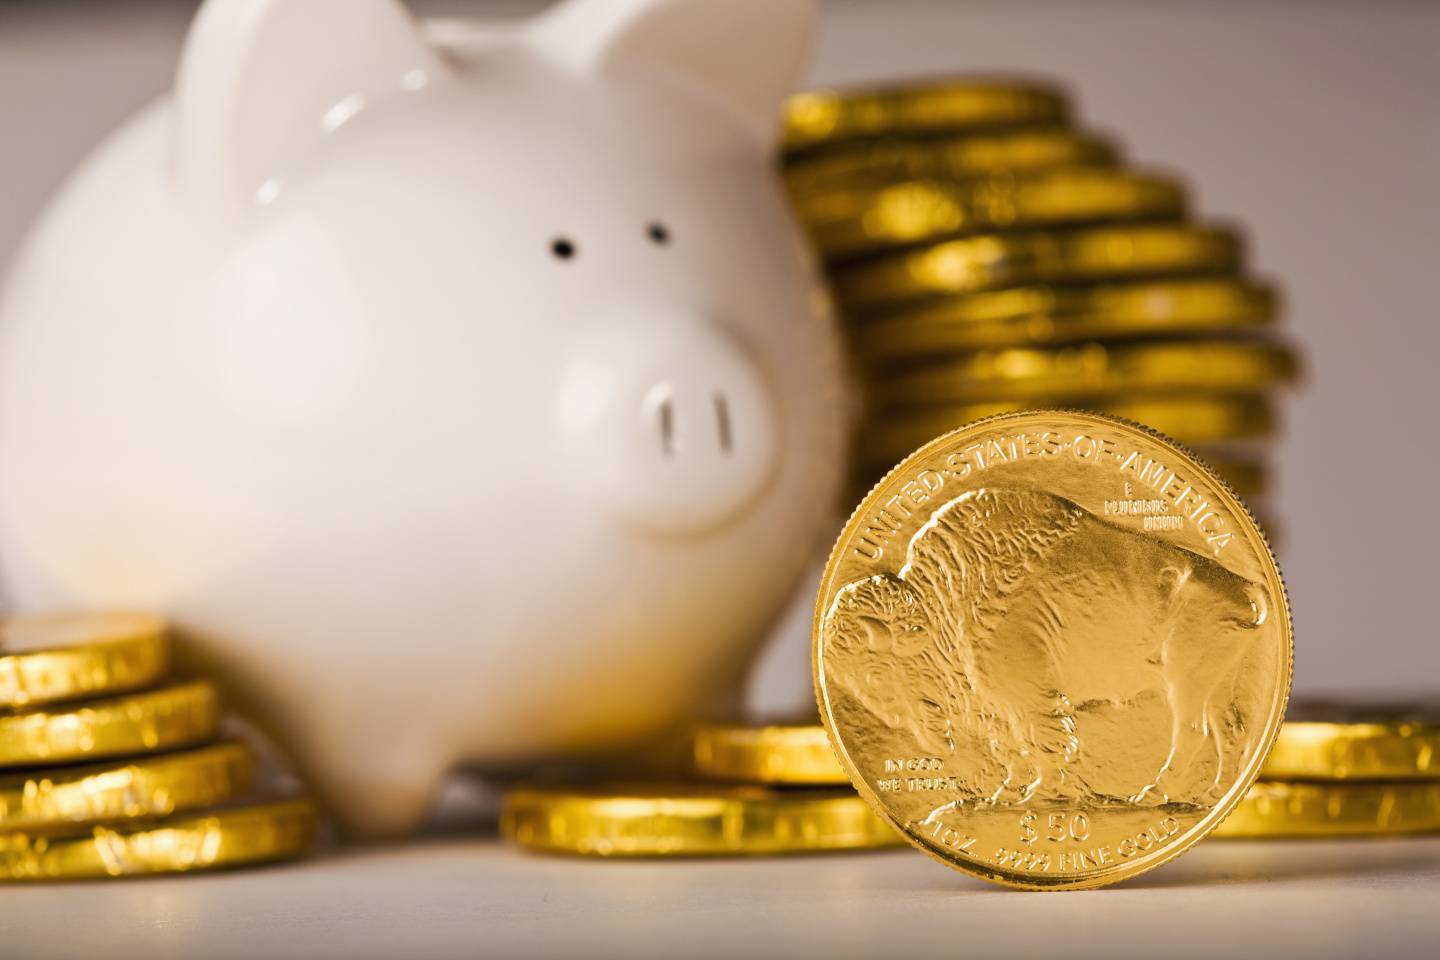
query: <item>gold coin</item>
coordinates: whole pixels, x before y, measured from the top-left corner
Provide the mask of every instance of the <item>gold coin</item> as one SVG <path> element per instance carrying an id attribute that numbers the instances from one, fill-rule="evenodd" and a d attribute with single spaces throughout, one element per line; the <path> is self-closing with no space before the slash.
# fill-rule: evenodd
<path id="1" fill-rule="evenodd" d="M 520 845 L 534 850 L 604 856 L 678 856 L 772 854 L 866 849 L 900 845 L 900 839 L 850 790 L 770 790 L 758 787 L 640 785 L 636 786 L 564 787 L 523 787 L 506 795 L 501 817 L 501 832 Z"/>
<path id="2" fill-rule="evenodd" d="M 1118 162 L 1117 150 L 1110 142 L 1066 127 L 919 139 L 887 139 L 842 146 L 793 158 L 784 169 L 785 182 L 794 196 L 815 192 L 920 179 L 969 179 L 1007 172 L 1032 172 L 1062 168 L 1109 168 Z"/>
<path id="3" fill-rule="evenodd" d="M 10 618 L 0 623 L 0 708 L 29 706 L 120 692 L 150 684 L 164 672 L 169 661 L 165 622 L 159 618 L 135 614 L 73 614 Z"/>
<path id="4" fill-rule="evenodd" d="M 187 750 L 92 765 L 48 768 L 0 776 L 0 831 L 35 830 L 59 825 L 162 816 L 219 803 L 249 786 L 254 772 L 251 751 L 243 743 L 231 741 Z"/>
<path id="5" fill-rule="evenodd" d="M 869 366 L 965 350 L 1028 346 L 1098 339 L 1184 334 L 1244 332 L 1269 324 L 1276 316 L 1276 296 L 1271 289 L 1238 278 L 1169 279 L 1078 287 L 1032 286 L 941 298 L 891 310 L 879 316 L 857 318 L 848 330 L 853 352 Z"/>
<path id="6" fill-rule="evenodd" d="M 0 767 L 51 764 L 161 751 L 191 745 L 213 737 L 219 720 L 218 696 L 209 682 L 196 682 L 73 705 L 0 715 Z"/>
<path id="7" fill-rule="evenodd" d="M 826 731 L 817 723 L 805 724 L 716 724 L 697 727 L 692 733 L 693 763 L 696 772 L 711 779 L 778 785 L 845 784 L 848 780 L 836 761 Z"/>
<path id="8" fill-rule="evenodd" d="M 1041 85 L 981 79 L 959 79 L 918 87 L 859 90 L 816 90 L 793 95 L 784 107 L 783 147 L 792 152 L 821 145 L 898 134 L 931 134 L 1016 125 L 1052 125 L 1066 122 L 1069 107 L 1059 90 Z"/>
<path id="9" fill-rule="evenodd" d="M 1213 836 L 1232 838 L 1367 836 L 1440 831 L 1440 782 L 1367 782 L 1319 783 L 1271 781 L 1256 783 L 1223 823 L 1214 831 Z"/>
<path id="10" fill-rule="evenodd" d="M 950 240 L 834 270 L 830 279 L 841 307 L 849 310 L 940 295 L 971 293 L 1033 283 L 1078 282 L 1235 271 L 1242 254 L 1239 238 L 1229 231 L 1186 224 L 1137 224 L 1021 234 L 989 234 Z"/>
<path id="11" fill-rule="evenodd" d="M 818 704 L 842 764 L 861 795 L 915 846 L 957 869 L 1006 884 L 1037 889 L 1092 887 L 1137 875 L 1183 852 L 1221 822 L 1253 782 L 1281 724 L 1291 676 L 1291 627 L 1283 581 L 1264 537 L 1234 493 L 1188 452 L 1145 428 L 1092 414 L 1040 411 L 989 419 L 938 439 L 907 458 L 872 491 L 845 526 L 825 570 L 816 608 L 813 652 Z"/>
<path id="12" fill-rule="evenodd" d="M 1371 705 L 1313 704 L 1294 704 L 1262 772 L 1263 777 L 1279 779 L 1360 780 L 1440 780 L 1440 714 L 1422 707 Z"/>
<path id="13" fill-rule="evenodd" d="M 100 825 L 74 834 L 0 832 L 0 880 L 15 881 L 72 879 L 177 873 L 228 867 L 292 858 L 308 851 L 313 844 L 316 826 L 316 811 L 309 800 L 295 800 L 251 806 L 241 806 L 120 825 Z"/>
<path id="14" fill-rule="evenodd" d="M 1094 412 L 1140 423 L 1189 445 L 1231 443 L 1269 435 L 1275 429 L 1276 417 L 1272 402 L 1262 394 L 1235 395 L 1128 397 L 1073 397 L 1056 399 L 1067 407 Z M 984 403 L 924 406 L 876 416 L 857 440 L 858 456 L 866 463 L 891 465 L 941 435 L 989 417 L 1035 409 L 1032 402 L 1009 400 Z"/>
<path id="15" fill-rule="evenodd" d="M 870 188 L 851 186 L 843 190 L 807 194 L 794 200 L 795 212 L 824 257 L 837 260 L 956 236 L 984 232 L 1051 227 L 1117 220 L 1138 221 L 1178 218 L 1185 210 L 1184 188 L 1172 181 L 1122 170 L 1080 169 L 1018 176 L 999 175 L 968 181 L 914 180 Z"/>
<path id="16" fill-rule="evenodd" d="M 1293 381 L 1298 375 L 1298 360 L 1291 348 L 1275 343 L 1240 340 L 1190 340 L 1111 344 L 1095 341 L 1063 347 L 1006 349 L 965 354 L 916 367 L 871 382 L 868 399 L 879 408 L 1008 400 L 1051 401 L 1076 395 L 1099 396 L 1170 392 L 1237 393 L 1260 391 Z"/>

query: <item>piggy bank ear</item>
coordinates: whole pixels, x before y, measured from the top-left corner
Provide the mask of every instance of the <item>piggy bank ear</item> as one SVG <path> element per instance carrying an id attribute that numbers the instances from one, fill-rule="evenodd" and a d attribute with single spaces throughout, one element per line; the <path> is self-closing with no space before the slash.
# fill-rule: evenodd
<path id="1" fill-rule="evenodd" d="M 624 72 L 648 75 L 658 83 L 673 83 L 717 100 L 739 116 L 763 145 L 770 146 L 778 133 L 781 103 L 797 84 L 805 66 L 814 29 L 816 6 L 815 0 L 572 0 L 541 18 L 536 28 L 539 47 L 579 71 Z"/>
<path id="2" fill-rule="evenodd" d="M 176 177 L 187 200 L 199 215 L 224 221 L 238 219 L 279 185 L 286 169 L 330 130 L 378 100 L 422 88 L 437 80 L 443 68 L 398 0 L 208 0 L 199 12 L 187 38 L 176 83 Z"/>

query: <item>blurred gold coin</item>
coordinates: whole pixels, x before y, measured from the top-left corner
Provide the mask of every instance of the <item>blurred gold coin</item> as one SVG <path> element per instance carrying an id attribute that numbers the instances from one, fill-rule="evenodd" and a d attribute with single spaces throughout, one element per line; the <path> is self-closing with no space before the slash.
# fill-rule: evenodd
<path id="1" fill-rule="evenodd" d="M 1213 836 L 1235 838 L 1369 836 L 1440 831 L 1440 782 L 1359 782 L 1327 783 L 1271 781 L 1253 784 L 1243 800 L 1214 832 Z"/>
<path id="2" fill-rule="evenodd" d="M 866 498 L 844 526 L 822 577 L 814 619 L 813 667 L 820 712 L 842 765 L 862 797 L 915 846 L 945 864 L 992 881 L 1033 889 L 1093 887 L 1136 876 L 1187 850 L 1222 822 L 1253 783 L 1282 721 L 1290 684 L 1292 636 L 1284 585 L 1269 546 L 1244 505 L 1202 462 L 1153 430 L 1089 413 L 1038 411 L 984 420 L 943 436 L 907 457 Z"/>
<path id="3" fill-rule="evenodd" d="M 784 169 L 785 182 L 793 195 L 921 179 L 964 180 L 1007 172 L 1032 172 L 1061 168 L 1109 168 L 1117 164 L 1117 151 L 1110 142 L 1066 127 L 918 139 L 887 139 L 841 146 L 793 158 Z"/>
<path id="4" fill-rule="evenodd" d="M 1231 231 L 1186 224 L 1138 224 L 1104 226 L 1062 231 L 982 235 L 946 241 L 836 269 L 831 278 L 838 302 L 847 310 L 942 295 L 978 292 L 1032 283 L 1080 282 L 1235 271 L 1242 255 L 1240 239 Z"/>
<path id="5" fill-rule="evenodd" d="M 848 784 L 848 780 L 836 761 L 826 731 L 817 723 L 805 724 L 716 724 L 697 727 L 692 735 L 694 769 L 701 775 L 718 780 L 777 785 L 815 785 Z"/>
<path id="6" fill-rule="evenodd" d="M 1065 123 L 1069 107 L 1059 89 L 1039 84 L 986 79 L 959 78 L 923 86 L 841 90 L 816 90 L 793 95 L 784 107 L 783 148 L 792 152 L 821 145 L 898 134 L 932 134 L 1017 125 L 1038 126 Z"/>
<path id="7" fill-rule="evenodd" d="M 932 299 L 872 316 L 857 317 L 848 332 L 854 353 L 870 366 L 966 350 L 1030 346 L 1087 340 L 1183 334 L 1245 332 L 1270 324 L 1276 314 L 1276 296 L 1271 288 L 1233 277 L 1170 279 L 1070 287 L 1040 285 Z"/>
<path id="8" fill-rule="evenodd" d="M 195 682 L 78 704 L 0 715 L 0 767 L 53 764 L 169 750 L 207 740 L 215 734 L 219 717 L 218 698 L 214 686 L 207 682 Z"/>
<path id="9" fill-rule="evenodd" d="M 76 833 L 0 833 L 0 880 L 20 881 L 74 879 L 176 873 L 223 868 L 290 858 L 307 852 L 315 842 L 316 812 L 309 800 L 292 800 L 251 806 L 239 806 L 120 825 L 99 825 Z"/>
<path id="10" fill-rule="evenodd" d="M 501 819 L 501 832 L 520 845 L 535 850 L 601 856 L 677 856 L 771 854 L 865 849 L 900 845 L 901 841 L 852 790 L 771 790 L 760 787 L 695 786 L 682 784 L 670 786 L 523 787 L 511 791 L 505 798 Z"/>
<path id="11" fill-rule="evenodd" d="M 1143 424 L 1187 445 L 1225 444 L 1265 436 L 1275 430 L 1276 418 L 1272 402 L 1262 394 L 1239 395 L 1124 397 L 1069 397 L 1055 400 L 1068 408 L 1087 410 Z M 984 403 L 924 406 L 876 416 L 857 442 L 861 462 L 893 464 L 930 441 L 950 431 L 988 417 L 1034 409 L 1033 402 L 1010 400 Z"/>
<path id="12" fill-rule="evenodd" d="M 878 408 L 1020 399 L 1046 403 L 1074 395 L 1103 396 L 1165 392 L 1240 393 L 1265 390 L 1298 377 L 1298 359 L 1290 347 L 1270 342 L 1226 340 L 1188 340 L 1114 344 L 1095 341 L 1062 347 L 1038 348 L 1013 348 L 964 354 L 904 370 L 871 383 L 868 396 Z"/>
<path id="13" fill-rule="evenodd" d="M 1334 704 L 1313 702 L 1292 704 L 1287 720 L 1262 772 L 1262 776 L 1278 779 L 1357 780 L 1440 780 L 1440 713 L 1431 708 L 1401 704 Z"/>
<path id="14" fill-rule="evenodd" d="M 0 708 L 29 706 L 78 699 L 138 688 L 155 681 L 168 665 L 168 647 L 165 622 L 160 618 L 139 614 L 115 613 L 111 614 L 74 614 L 10 618 L 0 622 Z"/>
<path id="15" fill-rule="evenodd" d="M 232 741 L 191 749 L 93 765 L 56 767 L 0 776 L 0 831 L 44 830 L 59 825 L 162 816 L 223 802 L 250 785 L 253 775 L 251 750 L 242 743 Z"/>
<path id="16" fill-rule="evenodd" d="M 966 234 L 1066 226 L 1107 221 L 1140 221 L 1178 218 L 1185 210 L 1185 190 L 1173 181 L 1123 170 L 1077 169 L 1017 176 L 1007 174 L 967 181 L 914 180 L 871 188 L 852 186 L 842 190 L 807 194 L 794 200 L 795 212 L 821 253 L 829 259 L 842 259 Z"/>

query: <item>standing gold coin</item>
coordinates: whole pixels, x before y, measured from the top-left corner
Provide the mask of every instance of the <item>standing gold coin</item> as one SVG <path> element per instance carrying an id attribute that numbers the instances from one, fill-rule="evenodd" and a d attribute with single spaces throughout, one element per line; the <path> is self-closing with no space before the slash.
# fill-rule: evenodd
<path id="1" fill-rule="evenodd" d="M 183 815 L 123 825 L 101 825 L 80 833 L 0 833 L 0 881 L 51 880 L 164 874 L 206 870 L 285 859 L 307 852 L 315 841 L 316 812 L 309 800 L 293 800 L 252 806 L 225 808 L 202 814 Z"/>
<path id="2" fill-rule="evenodd" d="M 213 737 L 220 719 L 217 691 L 209 682 L 197 682 L 74 705 L 0 715 L 0 767 L 51 764 L 161 751 L 191 745 Z"/>
<path id="3" fill-rule="evenodd" d="M 150 684 L 164 672 L 169 661 L 165 622 L 157 617 L 135 614 L 79 614 L 11 618 L 0 623 L 0 708 L 29 706 L 121 692 Z"/>
<path id="4" fill-rule="evenodd" d="M 220 803 L 249 786 L 253 776 L 252 752 L 243 743 L 232 741 L 186 750 L 94 765 L 57 767 L 0 776 L 0 831 L 45 829 L 60 825 L 161 816 Z"/>
<path id="5" fill-rule="evenodd" d="M 1440 831 L 1440 782 L 1368 782 L 1322 783 L 1277 781 L 1255 783 L 1241 802 L 1214 832 L 1214 836 L 1232 838 L 1370 836 Z"/>
<path id="6" fill-rule="evenodd" d="M 602 856 L 703 856 L 775 854 L 867 849 L 900 845 L 900 837 L 850 790 L 798 790 L 776 791 L 755 787 L 637 785 L 584 787 L 526 787 L 511 791 L 505 798 L 501 819 L 501 833 L 522 846 L 541 851 Z"/>
<path id="7" fill-rule="evenodd" d="M 1440 713 L 1420 706 L 1309 703 L 1293 706 L 1262 772 L 1262 777 L 1280 779 L 1355 780 L 1440 780 Z"/>
<path id="8" fill-rule="evenodd" d="M 1265 538 L 1236 496 L 1190 453 L 1143 427 L 1091 414 L 1042 411 L 994 418 L 944 436 L 909 456 L 874 489 L 847 523 L 827 564 L 817 602 L 813 650 L 817 702 L 842 764 L 861 795 L 915 846 L 953 867 L 999 882 L 1034 889 L 1092 887 L 1135 876 L 1183 852 L 1222 821 L 1253 782 L 1280 726 L 1291 681 L 1291 627 L 1283 583 Z"/>
<path id="9" fill-rule="evenodd" d="M 815 244 L 826 258 L 839 259 L 975 232 L 1060 226 L 1115 220 L 1137 221 L 1179 217 L 1185 209 L 1184 189 L 1172 181 L 1121 170 L 1081 169 L 1018 176 L 1000 175 L 968 181 L 914 180 L 870 188 L 852 186 L 845 189 L 808 194 L 795 200 L 795 211 Z"/>
<path id="10" fill-rule="evenodd" d="M 696 772 L 711 779 L 777 785 L 824 785 L 848 783 L 848 779 L 838 765 L 825 730 L 817 723 L 810 724 L 708 725 L 697 727 L 692 734 L 693 762 Z"/>

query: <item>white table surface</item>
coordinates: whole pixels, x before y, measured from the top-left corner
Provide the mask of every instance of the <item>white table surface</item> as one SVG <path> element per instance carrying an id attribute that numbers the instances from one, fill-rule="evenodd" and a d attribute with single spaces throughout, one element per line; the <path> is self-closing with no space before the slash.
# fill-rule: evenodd
<path id="1" fill-rule="evenodd" d="M 955 873 L 912 851 L 774 859 L 611 862 L 525 855 L 488 839 L 449 837 L 396 846 L 343 850 L 297 864 L 203 876 L 0 888 L 0 956 L 8 960 L 35 957 L 253 958 L 604 957 L 1086 957 L 1440 957 L 1440 838 L 1272 843 L 1206 842 L 1178 860 L 1127 884 L 1091 892 L 1031 894 L 1000 889 Z"/>

